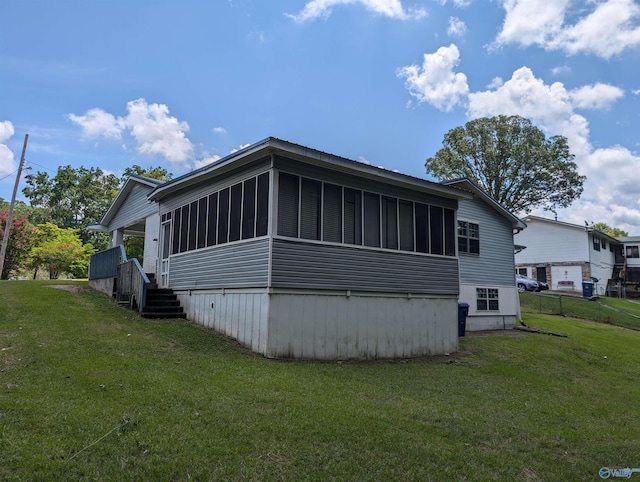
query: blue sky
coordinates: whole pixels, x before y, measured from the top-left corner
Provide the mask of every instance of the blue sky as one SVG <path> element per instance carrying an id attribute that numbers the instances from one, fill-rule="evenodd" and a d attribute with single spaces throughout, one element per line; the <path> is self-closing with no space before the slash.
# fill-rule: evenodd
<path id="1" fill-rule="evenodd" d="M 98 167 L 118 175 L 129 165 L 162 166 L 177 176 L 270 135 L 348 158 L 425 178 L 424 160 L 440 149 L 445 132 L 474 118 L 502 114 L 527 116 L 549 135 L 566 135 L 587 184 L 580 200 L 558 214 L 560 220 L 577 223 L 602 221 L 640 236 L 640 160 L 638 131 L 640 112 L 640 5 L 630 0 L 571 1 L 567 0 L 401 0 L 214 0 L 140 0 L 82 1 L 8 0 L 0 3 L 0 198 L 10 199 L 25 132 L 30 135 L 26 158 L 31 169 L 54 175 L 59 165 Z"/>

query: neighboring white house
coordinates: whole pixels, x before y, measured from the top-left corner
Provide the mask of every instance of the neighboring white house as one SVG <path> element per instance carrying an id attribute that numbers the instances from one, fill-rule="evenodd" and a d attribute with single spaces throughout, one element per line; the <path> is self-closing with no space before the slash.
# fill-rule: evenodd
<path id="1" fill-rule="evenodd" d="M 613 278 L 616 261 L 616 247 L 620 244 L 618 240 L 588 226 L 583 226 L 535 216 L 523 218 L 528 227 L 514 236 L 514 243 L 525 248 L 515 254 L 516 269 L 522 274 L 549 283 L 551 290 L 582 291 L 582 281 L 594 281 L 594 294 L 605 295 L 609 280 Z"/>
<path id="2" fill-rule="evenodd" d="M 636 292 L 640 286 L 640 261 L 640 236 L 633 236 L 631 237 L 620 237 L 616 239 L 622 244 L 618 257 L 623 258 L 621 270 L 623 270 L 621 276 L 627 284 L 636 284 Z"/>
<path id="3" fill-rule="evenodd" d="M 466 178 L 444 183 L 470 192 L 474 198 L 460 200 L 458 211 L 458 255 L 460 263 L 460 301 L 469 303 L 469 315 L 467 321 L 467 330 L 511 329 L 515 327 L 519 311 L 519 298 L 514 279 L 514 235 L 527 227 L 522 221 L 476 185 Z"/>

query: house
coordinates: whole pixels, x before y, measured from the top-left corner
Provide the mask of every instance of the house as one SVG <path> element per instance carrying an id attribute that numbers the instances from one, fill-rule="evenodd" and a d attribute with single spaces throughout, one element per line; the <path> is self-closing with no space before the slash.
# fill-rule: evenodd
<path id="1" fill-rule="evenodd" d="M 144 237 L 144 251 L 143 272 L 150 274 L 155 274 L 158 254 L 158 235 L 160 223 L 158 204 L 148 201 L 148 197 L 155 188 L 162 184 L 161 181 L 140 176 L 132 175 L 126 180 L 109 207 L 97 225 L 89 225 L 88 230 L 100 232 L 108 232 L 110 236 L 110 247 L 122 246 L 125 235 Z M 109 269 L 105 272 L 97 272 L 98 267 L 94 261 L 93 268 L 94 279 L 89 282 L 96 289 L 111 294 L 114 290 L 115 270 Z M 121 260 L 120 251 L 112 250 L 111 255 L 115 261 Z M 108 268 L 113 268 L 112 263 Z M 146 237 L 145 233 L 150 233 Z"/>
<path id="2" fill-rule="evenodd" d="M 149 262 L 145 251 L 145 271 L 154 273 L 161 287 L 174 291 L 189 319 L 233 337 L 251 349 L 267 357 L 325 359 L 408 357 L 448 353 L 457 349 L 459 296 L 471 302 L 474 329 L 513 325 L 515 314 L 515 290 L 512 229 L 520 229 L 521 223 L 472 184 L 461 181 L 459 186 L 440 184 L 375 167 L 270 137 L 206 166 L 162 184 L 151 185 L 143 178 L 133 178 L 123 188 L 97 228 L 111 233 L 113 248 L 93 256 L 89 282 L 97 286 L 114 275 L 113 260 L 123 255 L 117 245 L 121 233 L 144 227 L 145 240 L 149 242 Z M 131 292 L 131 299 L 144 310 L 147 275 L 143 272 L 136 276 L 142 286 Z M 464 224 L 471 229 L 465 237 L 468 246 L 456 235 Z M 459 258 L 457 251 L 462 242 L 471 252 Z M 475 253 L 476 233 L 479 226 L 480 254 Z M 482 274 L 474 275 L 470 264 L 477 263 Z M 461 269 L 464 281 L 461 293 Z"/>
<path id="3" fill-rule="evenodd" d="M 629 237 L 620 237 L 616 238 L 620 244 L 615 247 L 616 263 L 614 270 L 613 278 L 614 282 L 619 283 L 619 288 L 626 297 L 640 298 L 640 236 L 633 236 Z M 624 290 L 621 289 L 624 284 Z"/>
<path id="4" fill-rule="evenodd" d="M 535 216 L 529 216 L 524 219 L 528 228 L 514 236 L 515 243 L 526 247 L 515 255 L 516 270 L 522 274 L 549 283 L 551 289 L 582 292 L 582 281 L 594 281 L 593 293 L 599 295 L 605 295 L 609 281 L 614 277 L 614 269 L 616 265 L 616 251 L 621 244 L 618 240 L 588 226 L 583 226 Z"/>
<path id="5" fill-rule="evenodd" d="M 457 219 L 458 231 L 458 251 L 460 275 L 460 300 L 469 304 L 469 314 L 467 320 L 467 330 L 513 329 L 519 316 L 519 297 L 514 280 L 514 234 L 523 230 L 526 226 L 522 221 L 467 178 L 445 182 L 446 185 L 453 186 L 471 193 L 473 198 L 460 200 Z"/>

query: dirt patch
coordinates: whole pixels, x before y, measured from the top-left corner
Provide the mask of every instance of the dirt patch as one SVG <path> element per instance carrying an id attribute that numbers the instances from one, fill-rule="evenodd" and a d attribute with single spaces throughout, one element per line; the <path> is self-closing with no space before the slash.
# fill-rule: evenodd
<path id="1" fill-rule="evenodd" d="M 496 330 L 474 331 L 466 331 L 465 336 L 468 337 L 474 337 L 497 336 L 522 336 L 525 332 L 515 329 L 511 329 L 509 330 Z"/>
<path id="2" fill-rule="evenodd" d="M 46 285 L 47 288 L 51 288 L 63 290 L 68 291 L 74 293 L 78 293 L 89 290 L 85 287 L 84 287 L 76 285 L 67 284 L 69 285 L 64 284 L 60 284 L 62 285 Z"/>

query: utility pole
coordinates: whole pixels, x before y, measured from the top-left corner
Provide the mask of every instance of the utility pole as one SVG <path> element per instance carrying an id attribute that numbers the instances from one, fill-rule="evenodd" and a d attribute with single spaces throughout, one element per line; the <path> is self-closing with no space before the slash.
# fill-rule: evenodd
<path id="1" fill-rule="evenodd" d="M 2 244 L 0 251 L 0 277 L 1 277 L 4 267 L 5 258 L 7 249 L 13 213 L 14 206 L 21 175 L 25 160 L 25 156 L 29 134 L 25 134 L 24 142 L 20 161 L 16 179 L 13 191 L 8 214 L 6 222 Z"/>

